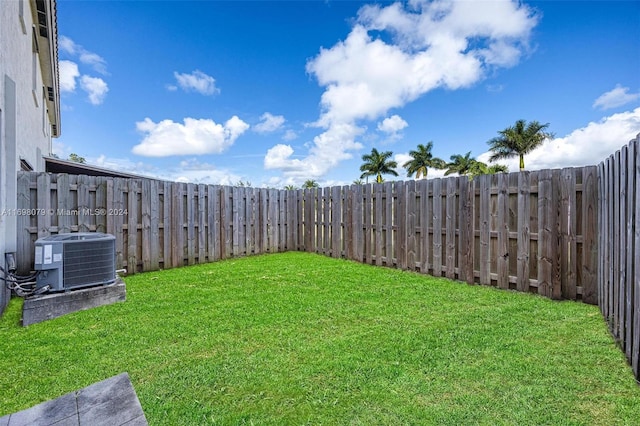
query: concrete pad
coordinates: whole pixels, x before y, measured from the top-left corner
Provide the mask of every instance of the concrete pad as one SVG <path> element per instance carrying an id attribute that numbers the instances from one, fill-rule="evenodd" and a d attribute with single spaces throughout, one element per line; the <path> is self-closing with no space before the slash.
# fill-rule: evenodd
<path id="1" fill-rule="evenodd" d="M 25 410 L 0 418 L 0 426 L 47 426 L 51 425 L 60 426 L 119 426 L 123 425 L 132 426 L 144 426 L 148 425 L 141 406 L 127 372 L 94 384 L 75 392 L 70 393 L 56 399 L 45 402 Z"/>
<path id="2" fill-rule="evenodd" d="M 29 297 L 24 300 L 23 306 L 22 325 L 26 326 L 48 320 L 53 319 L 66 314 L 126 300 L 126 284 L 118 277 L 114 283 L 108 285 L 92 287 L 58 293 L 50 293 Z"/>

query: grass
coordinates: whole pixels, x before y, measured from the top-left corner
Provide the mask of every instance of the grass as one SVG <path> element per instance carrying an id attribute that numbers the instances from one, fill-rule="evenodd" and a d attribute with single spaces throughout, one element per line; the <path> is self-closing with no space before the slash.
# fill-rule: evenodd
<path id="1" fill-rule="evenodd" d="M 127 302 L 76 313 L 24 328 L 19 327 L 21 300 L 12 300 L 0 324 L 0 416 L 20 410 L 125 371 L 129 373 L 150 425 L 244 424 L 291 425 L 308 424 L 453 424 L 531 424 L 596 425 L 637 424 L 640 414 L 640 390 L 622 354 L 611 339 L 597 307 L 571 302 L 556 302 L 532 295 L 468 285 L 416 274 L 301 253 L 287 253 L 237 259 L 127 277 Z"/>

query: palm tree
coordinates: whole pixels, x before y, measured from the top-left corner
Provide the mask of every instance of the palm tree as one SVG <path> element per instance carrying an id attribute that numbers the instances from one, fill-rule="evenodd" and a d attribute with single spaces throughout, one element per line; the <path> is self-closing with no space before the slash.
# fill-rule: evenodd
<path id="1" fill-rule="evenodd" d="M 286 190 L 294 190 L 296 189 L 295 185 L 289 184 L 291 185 L 287 185 L 283 188 Z"/>
<path id="2" fill-rule="evenodd" d="M 352 184 L 357 185 L 363 185 L 364 183 L 365 182 L 361 179 L 358 179 L 354 180 Z"/>
<path id="3" fill-rule="evenodd" d="M 525 120 L 517 120 L 515 125 L 498 132 L 501 135 L 492 139 L 488 143 L 493 154 L 490 158 L 490 162 L 497 160 L 519 156 L 519 161 L 520 171 L 524 170 L 524 155 L 529 153 L 542 145 L 546 139 L 553 137 L 553 134 L 545 131 L 548 127 L 550 123 L 542 124 L 537 121 L 533 121 L 527 124 Z"/>
<path id="4" fill-rule="evenodd" d="M 362 156 L 363 163 L 360 167 L 360 171 L 362 171 L 361 179 L 370 176 L 376 176 L 376 182 L 380 183 L 383 181 L 382 176 L 384 174 L 390 174 L 398 177 L 398 173 L 393 169 L 397 168 L 397 162 L 389 159 L 393 154 L 391 151 L 387 151 L 380 153 L 376 148 L 372 148 L 371 154 L 366 154 Z"/>
<path id="5" fill-rule="evenodd" d="M 481 175 L 503 173 L 508 173 L 508 166 L 501 164 L 496 164 L 489 166 L 483 162 L 479 161 L 475 161 L 472 167 L 471 166 L 470 176 L 473 177 Z"/>
<path id="6" fill-rule="evenodd" d="M 315 180 L 309 179 L 310 180 L 306 180 L 302 186 L 302 188 L 306 188 L 304 189 L 311 188 L 318 188 L 319 186 L 319 185 Z"/>
<path id="7" fill-rule="evenodd" d="M 450 156 L 451 162 L 446 165 L 447 169 L 444 175 L 449 175 L 454 173 L 458 173 L 460 175 L 466 175 L 471 173 L 474 166 L 477 161 L 471 157 L 471 152 L 467 152 L 464 156 L 458 154 Z"/>
<path id="8" fill-rule="evenodd" d="M 446 165 L 443 160 L 432 155 L 431 150 L 433 146 L 433 142 L 429 141 L 426 145 L 419 144 L 416 150 L 411 150 L 409 153 L 412 159 L 404 163 L 403 167 L 407 169 L 407 176 L 410 177 L 415 173 L 418 180 L 421 176 L 426 179 L 427 177 L 428 168 L 443 169 Z"/>

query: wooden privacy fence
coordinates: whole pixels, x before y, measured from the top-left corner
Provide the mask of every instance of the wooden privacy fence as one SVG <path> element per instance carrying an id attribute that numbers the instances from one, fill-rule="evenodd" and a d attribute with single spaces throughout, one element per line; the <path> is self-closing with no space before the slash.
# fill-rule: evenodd
<path id="1" fill-rule="evenodd" d="M 302 231 L 299 249 L 371 264 L 418 271 L 426 274 L 539 294 L 556 299 L 581 299 L 594 305 L 597 301 L 597 167 L 586 167 L 481 176 L 471 180 L 466 177 L 411 181 L 305 190 L 302 195 Z"/>
<path id="2" fill-rule="evenodd" d="M 476 283 L 533 292 L 552 298 L 579 299 L 596 304 L 597 242 L 597 188 L 596 167 L 480 176 L 472 181 L 465 177 L 288 191 L 280 190 L 176 183 L 145 179 L 129 179 L 21 172 L 18 177 L 18 208 L 28 213 L 18 219 L 19 242 L 18 265 L 23 272 L 32 268 L 34 240 L 51 234 L 89 231 L 106 232 L 116 236 L 116 265 L 133 273 L 215 261 L 228 257 L 293 250 L 301 250 Z"/>
<path id="3" fill-rule="evenodd" d="M 126 268 L 129 274 L 215 261 L 229 257 L 263 253 L 270 253 L 296 249 L 297 231 L 295 192 L 281 190 L 227 187 L 169 182 L 147 179 L 131 179 L 25 172 L 18 172 L 18 212 L 22 213 L 18 218 L 18 269 L 24 272 L 33 268 L 35 239 L 53 234 L 73 232 L 105 232 L 116 236 L 116 264 L 118 268 Z"/>
<path id="4" fill-rule="evenodd" d="M 598 182 L 599 190 L 602 195 L 599 200 L 599 221 L 598 225 L 600 253 L 598 271 L 598 303 L 611 332 L 619 343 L 633 369 L 636 378 L 640 381 L 640 198 L 640 135 L 598 166 Z"/>

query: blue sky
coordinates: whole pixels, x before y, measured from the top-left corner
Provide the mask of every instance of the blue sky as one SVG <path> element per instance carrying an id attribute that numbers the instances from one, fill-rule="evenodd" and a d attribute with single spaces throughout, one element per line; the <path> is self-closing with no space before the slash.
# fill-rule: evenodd
<path id="1" fill-rule="evenodd" d="M 282 187 L 314 179 L 322 185 L 348 184 L 360 177 L 361 156 L 374 149 L 390 151 L 401 166 L 418 144 L 434 141 L 433 154 L 444 159 L 471 151 L 473 156 L 486 161 L 487 141 L 519 119 L 548 122 L 555 137 L 525 159 L 527 170 L 596 164 L 640 133 L 640 1 L 545 1 L 537 2 L 483 1 L 391 2 L 317 1 L 88 1 L 58 0 L 59 59 L 62 96 L 62 136 L 54 142 L 54 150 L 62 159 L 75 152 L 94 165 L 166 179 L 201 183 L 234 184 L 241 180 L 256 186 Z M 516 160 L 503 162 L 516 172 Z M 442 172 L 431 170 L 428 177 L 442 176 Z"/>

